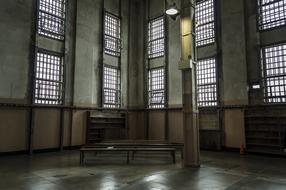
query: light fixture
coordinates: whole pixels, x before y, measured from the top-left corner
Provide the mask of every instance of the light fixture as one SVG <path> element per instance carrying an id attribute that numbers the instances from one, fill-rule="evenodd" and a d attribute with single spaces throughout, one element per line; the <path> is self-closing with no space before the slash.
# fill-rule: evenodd
<path id="1" fill-rule="evenodd" d="M 169 7 L 166 11 L 166 14 L 170 16 L 173 20 L 177 20 L 176 19 L 179 14 L 179 11 L 176 5 L 176 3 L 174 3 L 170 6 Z"/>
<path id="2" fill-rule="evenodd" d="M 166 14 L 169 15 L 175 15 L 179 13 L 179 11 L 175 3 L 169 7 L 166 11 Z"/>

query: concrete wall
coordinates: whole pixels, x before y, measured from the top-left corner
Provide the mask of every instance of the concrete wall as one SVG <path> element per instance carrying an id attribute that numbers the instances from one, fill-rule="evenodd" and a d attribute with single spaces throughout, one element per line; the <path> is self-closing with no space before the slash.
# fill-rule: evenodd
<path id="1" fill-rule="evenodd" d="M 257 30 L 256 19 L 256 14 L 257 10 L 255 1 L 245 1 L 245 10 L 246 24 L 245 22 L 246 30 L 246 47 L 247 69 L 248 76 L 249 96 L 249 103 L 253 105 L 258 105 L 263 103 L 263 89 L 252 89 L 250 85 L 257 84 L 261 84 L 261 77 L 262 71 L 261 73 L 260 51 L 260 47 L 277 43 L 282 43 L 286 41 L 286 27 L 280 27 L 260 32 Z"/>
<path id="2" fill-rule="evenodd" d="M 39 35 L 34 35 L 34 24 L 36 21 L 35 13 L 36 7 L 36 0 L 26 0 L 22 1 L 14 0 L 2 2 L 0 10 L 1 20 L 0 27 L 3 35 L 0 38 L 0 57 L 1 61 L 0 68 L 0 103 L 6 103 L 17 104 L 17 107 L 9 108 L 0 106 L 0 152 L 27 151 L 29 146 L 30 118 L 31 120 L 29 103 L 31 100 L 30 94 L 31 84 L 31 72 L 29 72 L 33 63 L 32 55 L 34 46 L 65 54 L 65 66 L 66 70 L 65 87 L 65 106 L 74 106 L 101 107 L 101 83 L 100 76 L 102 63 L 111 64 L 115 64 L 109 61 L 113 59 L 103 54 L 101 45 L 102 41 L 102 14 L 104 8 L 109 11 L 115 14 L 119 14 L 119 1 L 109 0 L 80 1 L 72 0 L 68 1 L 67 10 L 66 33 L 66 41 L 52 40 Z M 44 108 L 39 108 L 33 109 L 33 119 L 34 123 L 32 141 L 32 146 L 34 150 L 59 148 L 60 144 L 61 128 L 61 116 L 59 108 Z M 123 46 L 121 59 L 122 93 L 122 107 L 126 108 L 128 103 L 127 94 L 127 80 L 129 80 L 128 72 L 129 58 L 136 66 L 136 70 L 140 71 L 140 65 L 138 57 L 142 59 L 143 49 L 136 57 L 128 55 L 128 48 L 133 47 L 128 43 L 132 41 L 138 47 L 137 42 L 137 35 L 133 35 L 133 40 L 129 39 L 129 24 L 135 29 L 134 34 L 140 31 L 143 37 L 143 32 L 140 28 L 138 23 L 132 20 L 132 26 L 129 22 L 129 0 L 121 0 L 122 30 L 122 42 Z M 86 110 L 81 111 L 66 109 L 63 115 L 63 146 L 74 146 L 81 145 L 85 142 L 86 126 Z M 142 7 L 141 2 L 131 1 L 130 8 L 135 16 Z M 133 85 L 140 82 L 136 75 L 136 80 L 128 81 Z M 139 91 L 136 87 L 137 95 L 143 97 Z M 20 105 L 16 103 L 24 104 L 24 108 Z M 139 48 L 134 48 L 137 52 Z M 131 19 L 137 19 L 136 16 Z"/>
<path id="3" fill-rule="evenodd" d="M 256 22 L 257 17 L 256 12 L 257 12 L 256 1 L 234 0 L 215 0 L 216 18 L 216 41 L 212 44 L 198 48 L 197 55 L 198 59 L 213 57 L 217 57 L 218 93 L 219 91 L 218 101 L 222 109 L 200 109 L 200 117 L 201 144 L 203 148 L 213 148 L 218 149 L 223 146 L 233 148 L 239 148 L 241 144 L 245 142 L 244 131 L 244 117 L 243 106 L 251 104 L 256 105 L 263 104 L 263 89 L 257 90 L 253 90 L 249 88 L 252 84 L 259 84 L 261 80 L 260 51 L 260 46 L 286 41 L 286 30 L 284 26 L 276 29 L 262 32 L 257 31 Z M 169 53 L 168 90 L 169 98 L 168 105 L 170 108 L 175 107 L 181 107 L 181 74 L 177 66 L 178 61 L 180 58 L 179 22 L 168 19 L 168 45 Z M 168 120 L 169 140 L 177 139 L 179 142 L 182 138 L 182 128 L 178 127 L 175 134 L 174 125 L 171 118 L 174 111 L 169 111 Z M 149 14 L 151 17 L 160 15 L 164 1 L 151 1 L 150 4 Z M 156 130 L 164 134 L 165 132 L 161 126 L 166 120 L 162 120 L 160 124 L 156 121 L 158 126 Z M 152 60 L 150 65 L 157 65 L 165 60 L 159 59 L 155 61 Z M 182 123 L 181 118 L 178 114 L 177 122 Z M 152 128 L 152 133 L 158 134 L 158 138 L 162 137 Z M 242 108 L 231 109 L 238 106 L 242 106 Z M 180 1 L 176 1 L 179 8 Z"/>
<path id="4" fill-rule="evenodd" d="M 29 1 L 20 1 L 13 0 L 9 1 L 1 1 L 0 12 L 1 16 L 0 21 L 0 31 L 1 29 L 0 44 L 0 101 L 8 103 L 10 102 L 27 103 L 28 93 L 29 74 L 30 40 L 32 32 L 32 24 L 31 20 L 33 13 L 33 4 Z M 18 110 L 1 108 L 0 111 L 0 152 L 17 151 L 25 150 L 28 145 L 28 128 L 27 126 L 28 122 L 27 118 L 28 118 L 27 110 L 25 109 Z"/>
<path id="5" fill-rule="evenodd" d="M 1 32 L 0 41 L 0 56 L 1 60 L 0 69 L 0 96 L 1 102 L 11 102 L 11 100 L 19 102 L 24 103 L 28 95 L 29 69 L 30 44 L 30 40 L 32 33 L 32 23 L 31 21 L 33 13 L 33 6 L 32 1 L 16 1 L 18 0 L 5 1 L 1 0 L 0 12 L 1 16 L 0 21 L 1 22 L 0 27 Z"/>
<path id="6" fill-rule="evenodd" d="M 76 46 L 75 63 L 74 86 L 74 105 L 91 106 L 100 106 L 100 93 L 98 93 L 100 84 L 101 84 L 100 76 L 102 49 L 101 45 L 102 41 L 102 13 L 103 5 L 101 0 L 88 0 L 84 1 L 77 1 L 76 34 Z"/>
<path id="7" fill-rule="evenodd" d="M 223 97 L 222 101 L 224 105 L 244 105 L 248 104 L 247 82 L 246 57 L 245 33 L 244 20 L 244 0 L 221 0 L 221 10 L 223 10 L 221 13 L 221 23 L 222 39 L 221 37 L 222 48 L 223 86 Z"/>
<path id="8" fill-rule="evenodd" d="M 121 61 L 121 90 L 122 108 L 129 108 L 128 119 L 129 137 L 133 139 L 166 139 L 172 142 L 183 142 L 182 101 L 182 77 L 178 65 L 180 58 L 180 36 L 179 19 L 175 21 L 166 16 L 167 28 L 167 47 L 168 53 L 164 57 L 148 61 L 150 68 L 167 64 L 168 70 L 167 74 L 168 110 L 146 111 L 146 84 L 144 80 L 147 74 L 146 43 L 146 26 L 148 18 L 153 18 L 164 14 L 165 0 L 152 1 L 142 0 L 121 0 L 122 32 L 122 55 L 120 60 L 103 54 L 102 43 L 102 13 L 104 8 L 113 13 L 119 15 L 119 0 L 70 0 L 68 5 L 66 41 L 62 42 L 48 39 L 38 35 L 34 36 L 35 8 L 36 0 L 2 0 L 0 8 L 0 27 L 1 31 L 0 42 L 0 103 L 20 103 L 27 106 L 11 107 L 0 106 L 0 152 L 20 151 L 27 150 L 29 145 L 30 115 L 31 70 L 33 45 L 55 51 L 65 53 L 66 77 L 65 106 L 76 106 L 101 107 L 101 68 L 103 64 L 117 65 Z M 216 0 L 217 17 L 217 31 L 215 43 L 198 49 L 198 59 L 217 56 L 219 102 L 221 109 L 200 109 L 200 115 L 201 143 L 204 148 L 218 148 L 222 146 L 237 148 L 244 142 L 244 119 L 243 108 L 231 108 L 235 106 L 263 104 L 263 91 L 248 89 L 253 84 L 261 82 L 261 76 L 259 54 L 260 46 L 286 41 L 286 29 L 282 27 L 272 30 L 261 32 L 257 31 L 256 24 L 256 1 L 234 0 Z M 59 108 L 35 108 L 34 113 L 34 125 L 33 146 L 34 150 L 43 149 L 58 148 L 60 143 L 61 125 L 61 116 Z M 64 111 L 63 140 L 64 146 L 71 146 L 82 145 L 85 141 L 86 125 L 86 110 L 73 110 L 67 109 Z M 180 0 L 176 0 L 178 7 L 180 7 Z"/>
<path id="9" fill-rule="evenodd" d="M 135 1 L 131 4 L 130 21 L 130 30 L 129 53 L 129 64 L 128 69 L 129 67 L 128 87 L 129 85 L 128 92 L 129 108 L 140 108 L 144 107 L 144 71 L 144 34 L 145 36 L 144 27 L 144 1 Z"/>

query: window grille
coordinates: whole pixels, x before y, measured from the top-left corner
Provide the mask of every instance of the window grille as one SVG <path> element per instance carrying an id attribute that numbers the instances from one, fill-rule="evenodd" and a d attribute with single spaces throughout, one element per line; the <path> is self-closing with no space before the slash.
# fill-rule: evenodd
<path id="1" fill-rule="evenodd" d="M 258 4 L 258 24 L 259 30 L 263 30 L 272 28 L 284 25 L 286 25 L 286 0 L 257 0 Z"/>
<path id="2" fill-rule="evenodd" d="M 64 69 L 63 56 L 58 54 L 52 53 L 42 50 L 38 50 L 36 54 L 35 76 L 34 87 L 34 103 L 37 104 L 55 105 L 59 105 L 63 104 L 63 99 L 64 77 Z"/>
<path id="3" fill-rule="evenodd" d="M 196 46 L 201 46 L 216 42 L 215 41 L 215 24 L 214 5 L 214 0 L 201 0 L 197 2 L 195 15 L 196 25 L 195 29 L 196 33 Z"/>
<path id="4" fill-rule="evenodd" d="M 158 17 L 160 18 L 156 18 L 149 21 L 148 26 L 148 58 L 154 58 L 162 56 L 164 56 L 165 48 L 165 42 L 164 17 Z"/>
<path id="5" fill-rule="evenodd" d="M 217 106 L 217 89 L 216 68 L 216 59 L 214 58 L 210 58 L 206 59 L 200 60 L 197 63 L 196 73 L 197 81 L 197 92 L 198 106 L 200 107 L 204 107 Z"/>
<path id="6" fill-rule="evenodd" d="M 38 10 L 38 34 L 55 39 L 63 40 L 65 35 L 65 18 L 66 0 L 38 0 L 39 5 Z"/>
<path id="7" fill-rule="evenodd" d="M 105 65 L 104 68 L 104 76 L 103 93 L 103 107 L 108 108 L 119 108 L 120 106 L 120 70 L 114 67 L 109 66 Z"/>
<path id="8" fill-rule="evenodd" d="M 265 102 L 268 103 L 285 103 L 286 101 L 286 43 L 284 44 L 270 46 L 262 48 L 261 52 L 262 54 L 262 64 L 263 70 L 264 86 Z"/>
<path id="9" fill-rule="evenodd" d="M 149 108 L 163 108 L 165 104 L 165 83 L 164 85 L 165 77 L 165 73 L 164 68 L 157 68 L 153 69 L 150 69 L 148 75 L 148 98 Z"/>
<path id="10" fill-rule="evenodd" d="M 104 23 L 104 39 L 105 49 L 105 53 L 114 56 L 120 56 L 121 52 L 121 41 L 120 36 L 121 38 L 120 24 L 120 20 L 118 17 L 107 12 L 105 12 Z"/>

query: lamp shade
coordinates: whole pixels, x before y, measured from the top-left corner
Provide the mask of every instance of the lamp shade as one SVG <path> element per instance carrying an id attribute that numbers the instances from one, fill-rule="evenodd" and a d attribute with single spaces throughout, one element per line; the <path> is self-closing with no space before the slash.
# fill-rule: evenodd
<path id="1" fill-rule="evenodd" d="M 175 3 L 169 7 L 166 11 L 166 14 L 171 16 L 179 14 L 179 11 Z"/>

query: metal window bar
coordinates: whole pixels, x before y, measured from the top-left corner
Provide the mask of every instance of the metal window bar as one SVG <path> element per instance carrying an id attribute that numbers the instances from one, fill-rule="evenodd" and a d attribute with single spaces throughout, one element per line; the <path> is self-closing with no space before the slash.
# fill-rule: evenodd
<path id="1" fill-rule="evenodd" d="M 119 57 L 121 54 L 121 26 L 120 19 L 116 16 L 110 13 L 106 12 L 105 11 L 104 22 L 104 47 L 105 53 L 110 55 Z"/>
<path id="2" fill-rule="evenodd" d="M 259 30 L 264 30 L 274 28 L 280 26 L 286 25 L 286 0 L 257 0 L 258 4 L 258 26 Z"/>
<path id="3" fill-rule="evenodd" d="M 165 52 L 165 37 L 164 20 L 164 16 L 160 17 L 150 20 L 148 24 L 148 58 L 154 58 L 164 56 Z"/>
<path id="4" fill-rule="evenodd" d="M 111 66 L 105 65 L 104 64 L 103 81 L 103 103 L 103 107 L 108 108 L 119 108 L 121 100 L 120 99 L 121 92 L 120 91 L 120 70 L 117 68 Z"/>
<path id="5" fill-rule="evenodd" d="M 64 77 L 64 65 L 63 56 L 58 54 L 53 53 L 49 53 L 46 51 L 38 50 L 36 54 L 36 58 L 35 62 L 36 66 L 35 68 L 34 91 L 34 104 L 53 105 L 63 105 L 63 99 Z"/>
<path id="6" fill-rule="evenodd" d="M 208 107 L 217 106 L 217 87 L 216 66 L 216 59 L 214 58 L 210 58 L 206 59 L 200 60 L 197 63 L 196 73 L 197 79 L 197 92 L 198 106 L 201 107 Z"/>
<path id="7" fill-rule="evenodd" d="M 37 28 L 38 34 L 55 39 L 62 40 L 64 40 L 65 32 L 65 18 L 66 4 L 66 0 L 38 0 L 38 21 Z"/>
<path id="8" fill-rule="evenodd" d="M 196 5 L 195 16 L 196 25 L 195 29 L 196 35 L 196 45 L 197 47 L 202 46 L 216 42 L 215 41 L 215 23 L 214 4 L 214 0 L 200 0 L 202 1 L 198 1 Z"/>
<path id="9" fill-rule="evenodd" d="M 163 67 L 161 68 L 150 69 L 148 73 L 148 102 L 149 108 L 163 108 L 165 105 L 165 71 Z"/>
<path id="10" fill-rule="evenodd" d="M 264 85 L 264 101 L 267 103 L 285 103 L 286 101 L 286 42 L 285 44 L 275 45 L 262 48 L 261 53 L 263 73 Z"/>

